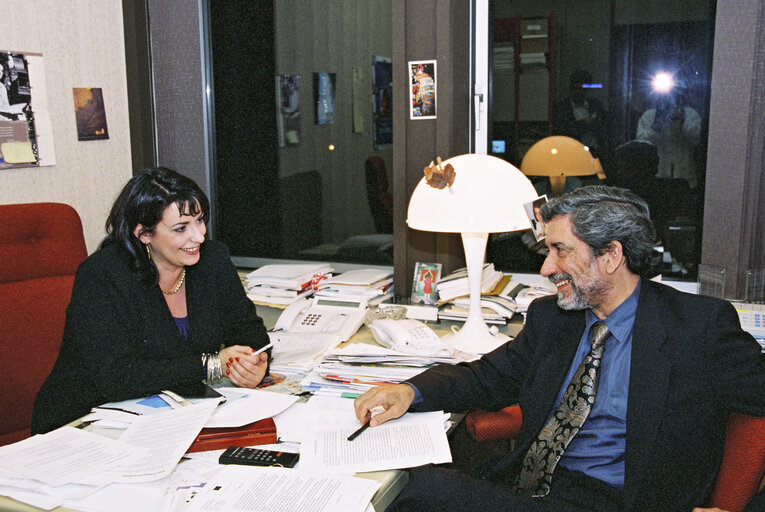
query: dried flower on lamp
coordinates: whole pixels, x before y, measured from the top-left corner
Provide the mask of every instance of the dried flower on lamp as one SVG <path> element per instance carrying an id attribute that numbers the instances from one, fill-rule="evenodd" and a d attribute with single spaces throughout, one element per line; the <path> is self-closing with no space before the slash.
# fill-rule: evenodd
<path id="1" fill-rule="evenodd" d="M 454 182 L 456 174 L 453 166 L 448 162 L 445 167 L 442 167 L 442 161 L 440 157 L 437 157 L 437 165 L 432 162 L 424 168 L 424 176 L 428 185 L 434 188 L 441 189 L 452 186 Z"/>

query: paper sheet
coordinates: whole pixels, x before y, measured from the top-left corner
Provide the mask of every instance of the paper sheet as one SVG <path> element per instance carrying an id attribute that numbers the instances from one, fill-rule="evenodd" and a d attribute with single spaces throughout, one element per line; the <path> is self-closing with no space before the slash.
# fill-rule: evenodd
<path id="1" fill-rule="evenodd" d="M 148 456 L 136 460 L 131 464 L 123 465 L 112 472 L 113 482 L 146 482 L 160 479 L 169 475 L 207 421 L 217 405 L 216 401 L 207 400 L 202 403 L 150 415 L 142 416 L 132 424 L 119 439 L 122 442 L 147 449 Z"/>
<path id="2" fill-rule="evenodd" d="M 62 485 L 83 480 L 91 475 L 103 473 L 127 462 L 135 462 L 145 456 L 144 452 L 122 442 L 116 441 L 71 427 L 62 427 L 47 434 L 34 436 L 17 443 L 0 448 L 0 465 L 6 470 L 54 486 Z"/>
<path id="3" fill-rule="evenodd" d="M 277 415 L 292 405 L 299 397 L 266 391 L 237 388 L 225 387 L 216 389 L 227 397 L 226 403 L 220 404 L 204 426 L 208 428 L 237 427 Z"/>
<path id="4" fill-rule="evenodd" d="M 410 413 L 377 427 L 369 428 L 353 441 L 347 441 L 347 437 L 360 426 L 353 409 L 353 400 L 315 396 L 290 420 L 296 423 L 286 428 L 301 444 L 301 455 L 300 468 L 304 470 L 317 470 L 349 473 L 413 467 L 429 463 L 451 462 L 451 455 L 444 426 L 449 415 L 442 412 Z"/>
<path id="5" fill-rule="evenodd" d="M 241 466 L 226 466 L 190 503 L 187 512 L 278 512 L 365 512 L 372 497 L 380 485 L 377 481 L 338 475 L 334 476 L 289 469 Z"/>

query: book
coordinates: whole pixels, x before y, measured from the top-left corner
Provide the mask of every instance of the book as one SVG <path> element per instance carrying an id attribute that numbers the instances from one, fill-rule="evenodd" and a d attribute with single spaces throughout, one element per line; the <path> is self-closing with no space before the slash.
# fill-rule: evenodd
<path id="1" fill-rule="evenodd" d="M 203 428 L 192 443 L 187 452 L 197 452 L 224 449 L 230 446 L 251 446 L 265 444 L 272 444 L 277 442 L 277 433 L 276 426 L 272 418 L 266 418 L 240 427 L 230 428 Z"/>

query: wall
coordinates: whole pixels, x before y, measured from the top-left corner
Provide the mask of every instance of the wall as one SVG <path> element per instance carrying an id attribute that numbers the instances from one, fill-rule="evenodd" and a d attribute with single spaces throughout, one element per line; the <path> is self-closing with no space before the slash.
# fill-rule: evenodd
<path id="1" fill-rule="evenodd" d="M 281 177 L 312 170 L 318 170 L 322 177 L 323 241 L 340 242 L 353 235 L 375 232 L 366 193 L 364 163 L 369 156 L 378 155 L 384 159 L 390 177 L 392 173 L 392 149 L 374 150 L 373 145 L 371 68 L 373 56 L 392 57 L 391 0 L 366 0 L 357 2 L 319 0 L 308 2 L 301 0 L 275 1 L 276 69 L 277 74 L 299 75 L 301 79 L 300 103 L 302 144 L 298 147 L 280 148 L 279 155 Z M 334 124 L 316 126 L 313 100 L 313 72 L 336 73 L 336 107 Z M 354 67 L 362 70 L 362 99 L 363 133 L 354 133 L 352 114 L 352 77 Z M 334 143 L 336 150 L 328 151 L 328 145 Z"/>
<path id="2" fill-rule="evenodd" d="M 116 195 L 131 175 L 131 163 L 126 84 L 122 10 L 121 2 L 94 2 L 82 0 L 0 0 L 4 23 L 0 36 L 0 49 L 43 53 L 48 103 L 55 145 L 56 166 L 0 170 L 0 204 L 47 201 L 68 203 L 73 206 L 82 218 L 88 252 L 93 252 L 104 235 L 104 223 Z M 99 87 L 103 89 L 109 136 L 108 140 L 79 142 L 77 138 L 72 87 Z"/>
<path id="3" fill-rule="evenodd" d="M 717 11 L 707 165 L 702 254 L 702 263 L 725 267 L 725 297 L 744 299 L 747 269 L 765 267 L 765 182 L 762 178 L 762 171 L 765 164 L 763 149 L 765 141 L 765 50 L 762 42 L 765 37 L 765 3 L 761 0 L 718 0 Z"/>

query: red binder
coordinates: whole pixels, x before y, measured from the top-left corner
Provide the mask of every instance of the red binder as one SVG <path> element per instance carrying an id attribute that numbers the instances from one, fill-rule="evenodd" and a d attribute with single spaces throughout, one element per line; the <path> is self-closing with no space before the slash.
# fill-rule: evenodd
<path id="1" fill-rule="evenodd" d="M 203 428 L 189 448 L 186 452 L 197 452 L 228 448 L 230 446 L 248 446 L 277 443 L 277 433 L 275 423 L 271 417 L 239 427 L 231 428 Z"/>

